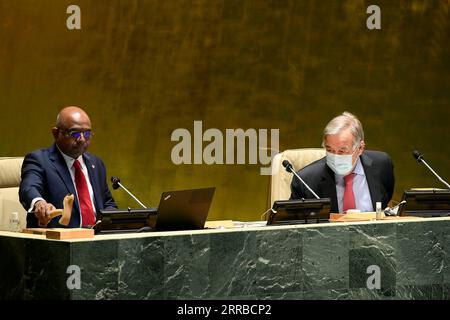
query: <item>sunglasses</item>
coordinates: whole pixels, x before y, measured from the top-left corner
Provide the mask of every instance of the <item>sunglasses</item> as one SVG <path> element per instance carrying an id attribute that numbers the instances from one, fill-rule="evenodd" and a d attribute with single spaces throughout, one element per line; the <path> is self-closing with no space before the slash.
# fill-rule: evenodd
<path id="1" fill-rule="evenodd" d="M 76 140 L 80 139 L 83 134 L 84 139 L 87 140 L 88 140 L 94 135 L 91 130 L 82 131 L 70 130 L 66 130 L 60 129 L 66 136 L 70 136 L 72 138 Z"/>

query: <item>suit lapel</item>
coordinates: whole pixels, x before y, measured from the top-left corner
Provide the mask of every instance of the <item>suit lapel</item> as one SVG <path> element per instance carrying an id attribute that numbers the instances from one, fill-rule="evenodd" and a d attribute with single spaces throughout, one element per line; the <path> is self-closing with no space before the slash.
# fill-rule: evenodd
<path id="1" fill-rule="evenodd" d="M 50 151 L 50 155 L 49 157 L 53 165 L 61 179 L 64 183 L 67 189 L 68 193 L 75 194 L 76 194 L 74 185 L 68 168 L 66 163 L 64 159 L 57 148 L 55 144 L 51 147 Z"/>
<path id="2" fill-rule="evenodd" d="M 328 195 L 329 195 L 331 202 L 331 212 L 335 212 L 335 213 L 339 212 L 337 200 L 336 185 L 336 184 L 333 171 L 325 164 L 325 169 L 321 178 L 320 185 L 321 190 L 322 192 L 322 196 L 328 197 Z"/>
<path id="3" fill-rule="evenodd" d="M 374 209 L 375 207 L 375 202 L 378 201 L 382 201 L 382 194 L 380 188 L 379 179 L 376 179 L 375 174 L 373 167 L 373 160 L 365 153 L 364 152 L 361 156 L 361 160 L 364 170 L 369 190 L 373 207 Z"/>

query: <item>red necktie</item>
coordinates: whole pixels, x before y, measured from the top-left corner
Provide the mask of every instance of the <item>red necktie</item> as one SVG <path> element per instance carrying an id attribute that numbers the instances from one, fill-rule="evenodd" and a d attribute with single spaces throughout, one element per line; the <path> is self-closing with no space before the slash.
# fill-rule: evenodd
<path id="1" fill-rule="evenodd" d="M 82 226 L 91 226 L 95 224 L 95 219 L 94 212 L 92 204 L 86 179 L 82 170 L 80 163 L 76 159 L 73 165 L 75 169 L 75 181 L 82 219 Z"/>
<path id="2" fill-rule="evenodd" d="M 352 173 L 344 177 L 345 183 L 345 187 L 343 205 L 343 210 L 344 212 L 350 209 L 356 209 L 354 193 L 353 192 L 353 183 L 354 173 Z"/>

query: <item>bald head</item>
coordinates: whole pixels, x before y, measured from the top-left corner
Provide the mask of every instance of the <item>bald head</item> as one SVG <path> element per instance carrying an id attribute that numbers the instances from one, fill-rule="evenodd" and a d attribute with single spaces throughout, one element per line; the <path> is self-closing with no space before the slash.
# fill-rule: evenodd
<path id="1" fill-rule="evenodd" d="M 66 129 L 70 127 L 75 123 L 89 122 L 89 128 L 91 125 L 89 117 L 85 111 L 79 107 L 75 106 L 67 106 L 69 107 L 65 107 L 58 113 L 56 121 L 56 127 L 64 129 Z"/>
<path id="2" fill-rule="evenodd" d="M 56 125 L 52 130 L 53 135 L 55 139 L 55 142 L 61 151 L 65 154 L 75 159 L 76 159 L 86 151 L 90 143 L 90 135 L 86 132 L 90 133 L 91 127 L 91 123 L 89 117 L 85 111 L 79 107 L 75 106 L 69 106 L 62 109 L 57 116 Z"/>

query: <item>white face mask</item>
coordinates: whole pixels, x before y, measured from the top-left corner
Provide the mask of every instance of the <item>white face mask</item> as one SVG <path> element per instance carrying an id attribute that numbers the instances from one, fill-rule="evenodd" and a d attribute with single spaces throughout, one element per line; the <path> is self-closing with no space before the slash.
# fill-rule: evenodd
<path id="1" fill-rule="evenodd" d="M 341 175 L 345 175 L 349 173 L 353 169 L 352 154 L 350 155 L 338 155 L 328 152 L 326 154 L 326 161 L 328 166 L 337 174 Z"/>

